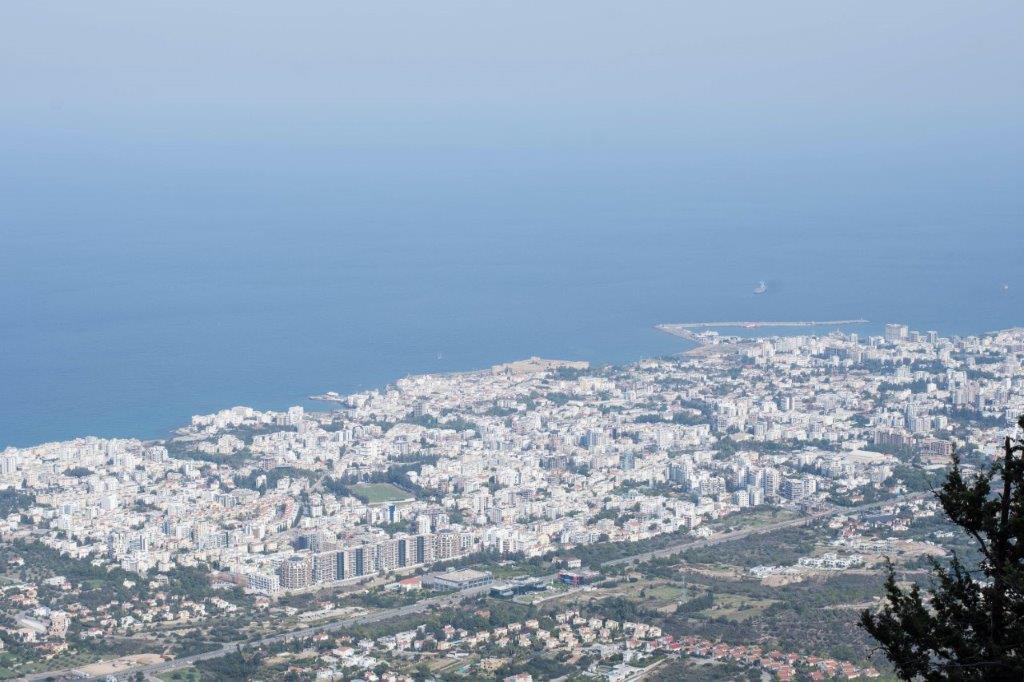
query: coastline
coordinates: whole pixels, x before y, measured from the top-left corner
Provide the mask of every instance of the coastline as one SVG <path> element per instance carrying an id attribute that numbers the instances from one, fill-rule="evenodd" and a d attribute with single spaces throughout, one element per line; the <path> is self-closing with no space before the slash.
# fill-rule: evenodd
<path id="1" fill-rule="evenodd" d="M 874 324 L 863 320 L 803 322 L 727 322 L 667 323 L 657 324 L 650 328 L 696 345 L 690 348 L 679 349 L 675 354 L 698 357 L 702 355 L 735 352 L 734 343 L 701 343 L 697 334 L 690 338 L 665 328 L 698 328 L 731 327 L 745 330 L 768 328 L 795 329 L 811 326 L 824 326 L 837 324 L 841 322 L 849 324 Z M 184 424 L 186 420 L 161 430 L 162 435 L 119 434 L 115 435 L 100 435 L 96 432 L 80 434 L 64 438 L 48 439 L 20 445 L 12 443 L 0 443 L 0 452 L 9 449 L 24 449 L 83 438 L 117 439 L 136 439 L 145 443 L 159 443 L 172 438 L 175 431 Z M 407 373 L 369 388 L 353 391 L 333 390 L 342 400 L 348 395 L 383 389 L 401 379 L 422 376 L 468 376 L 492 373 L 496 368 L 539 359 L 533 357 L 498 363 L 486 368 L 438 372 L 423 372 Z M 253 401 L 253 405 L 260 404 L 262 410 L 282 410 L 294 405 L 310 408 L 311 412 L 331 412 L 324 406 L 340 402 L 336 400 L 325 402 L 314 399 L 312 394 L 304 394 L 298 400 L 280 402 L 283 407 L 275 407 Z M 640 362 L 648 356 L 641 356 L 625 362 L 599 363 L 584 360 L 562 359 L 545 361 L 559 363 L 585 363 L 590 365 L 609 364 L 615 366 L 624 366 Z M 982 337 L 1011 331 L 1024 329 L 1024 325 L 1014 325 L 1008 327 L 971 334 L 966 336 Z M 782 333 L 759 336 L 774 337 L 790 335 Z M 228 409 L 223 406 L 215 409 Z M 746 337 L 739 337 L 741 341 Z"/>

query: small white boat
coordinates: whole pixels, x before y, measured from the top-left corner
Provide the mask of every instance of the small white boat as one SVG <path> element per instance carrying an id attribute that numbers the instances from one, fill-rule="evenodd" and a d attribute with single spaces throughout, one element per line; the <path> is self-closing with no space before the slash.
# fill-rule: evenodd
<path id="1" fill-rule="evenodd" d="M 758 285 L 754 290 L 754 294 L 762 294 L 767 292 L 767 285 L 764 281 L 760 281 Z"/>

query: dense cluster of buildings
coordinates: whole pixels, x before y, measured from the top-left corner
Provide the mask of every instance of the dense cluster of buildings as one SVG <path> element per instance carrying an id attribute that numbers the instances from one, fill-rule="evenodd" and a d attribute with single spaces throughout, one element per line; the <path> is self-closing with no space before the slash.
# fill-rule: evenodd
<path id="1" fill-rule="evenodd" d="M 840 679 L 873 679 L 881 676 L 874 667 L 860 667 L 847 661 L 790 653 L 757 645 L 728 645 L 697 636 L 675 637 L 650 624 L 584 615 L 574 609 L 554 614 L 547 623 L 535 618 L 477 631 L 445 626 L 439 634 L 423 627 L 370 640 L 345 641 L 321 654 L 312 668 L 316 670 L 318 680 L 343 680 L 370 674 L 381 662 L 401 654 L 405 660 L 416 660 L 417 656 L 474 661 L 468 674 L 487 679 L 503 679 L 513 682 L 536 679 L 529 673 L 493 678 L 518 653 L 529 651 L 531 655 L 564 656 L 567 664 L 578 666 L 592 677 L 613 682 L 638 678 L 638 673 L 659 662 L 684 656 L 698 664 L 729 662 L 768 674 L 774 680 L 793 680 L 800 673 L 813 680 Z M 381 679 L 406 679 L 399 673 L 390 673 L 391 677 Z"/>
<path id="2" fill-rule="evenodd" d="M 768 650 L 758 645 L 732 645 L 711 641 L 702 637 L 688 636 L 679 640 L 672 648 L 695 658 L 716 661 L 730 661 L 762 670 L 781 682 L 798 679 L 798 673 L 803 673 L 803 679 L 819 680 L 852 679 L 875 679 L 882 675 L 873 667 L 859 667 L 851 662 L 781 651 L 777 649 Z"/>
<path id="3" fill-rule="evenodd" d="M 309 412 L 298 406 L 279 413 L 239 407 L 197 417 L 165 441 L 86 438 L 4 451 L 0 456 L 0 486 L 32 496 L 30 501 L 0 521 L 4 537 L 33 538 L 74 556 L 100 559 L 139 573 L 204 563 L 253 590 L 271 593 L 424 568 L 479 552 L 527 557 L 602 540 L 637 541 L 665 533 L 696 531 L 703 523 L 755 505 L 807 506 L 872 488 L 899 488 L 898 466 L 943 464 L 955 445 L 987 454 L 1024 407 L 1024 330 L 957 338 L 888 325 L 883 336 L 841 334 L 740 339 L 706 335 L 706 344 L 687 355 L 606 368 L 535 359 L 478 372 L 407 377 L 385 388 L 341 397 L 331 411 Z M 360 493 L 360 481 L 372 481 L 396 494 L 382 501 Z"/>

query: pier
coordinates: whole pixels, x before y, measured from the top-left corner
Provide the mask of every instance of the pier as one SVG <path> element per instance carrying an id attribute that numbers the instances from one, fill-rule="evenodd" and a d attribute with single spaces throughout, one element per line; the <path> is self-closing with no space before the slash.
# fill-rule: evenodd
<path id="1" fill-rule="evenodd" d="M 691 330 L 697 329 L 734 328 L 752 329 L 757 328 L 791 328 L 825 326 L 836 326 L 865 324 L 870 321 L 863 319 L 845 319 L 843 320 L 809 321 L 739 321 L 676 323 L 655 325 L 657 329 L 690 341 L 701 343 L 705 342 L 705 337 Z"/>

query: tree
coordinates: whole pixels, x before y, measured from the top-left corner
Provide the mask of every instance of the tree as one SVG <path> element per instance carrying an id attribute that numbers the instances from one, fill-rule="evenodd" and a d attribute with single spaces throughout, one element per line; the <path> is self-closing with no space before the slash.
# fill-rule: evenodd
<path id="1" fill-rule="evenodd" d="M 995 681 L 1024 679 L 1024 497 L 1024 437 L 1005 437 L 1001 458 L 984 471 L 966 481 L 957 455 L 937 498 L 949 519 L 963 529 L 977 544 L 982 557 L 975 571 L 967 568 L 955 553 L 947 568 L 932 560 L 933 581 L 925 596 L 917 584 L 905 589 L 897 585 L 893 565 L 889 563 L 885 605 L 876 613 L 862 612 L 860 625 L 877 640 L 902 679 Z M 1024 430 L 1024 415 L 1017 422 Z"/>

